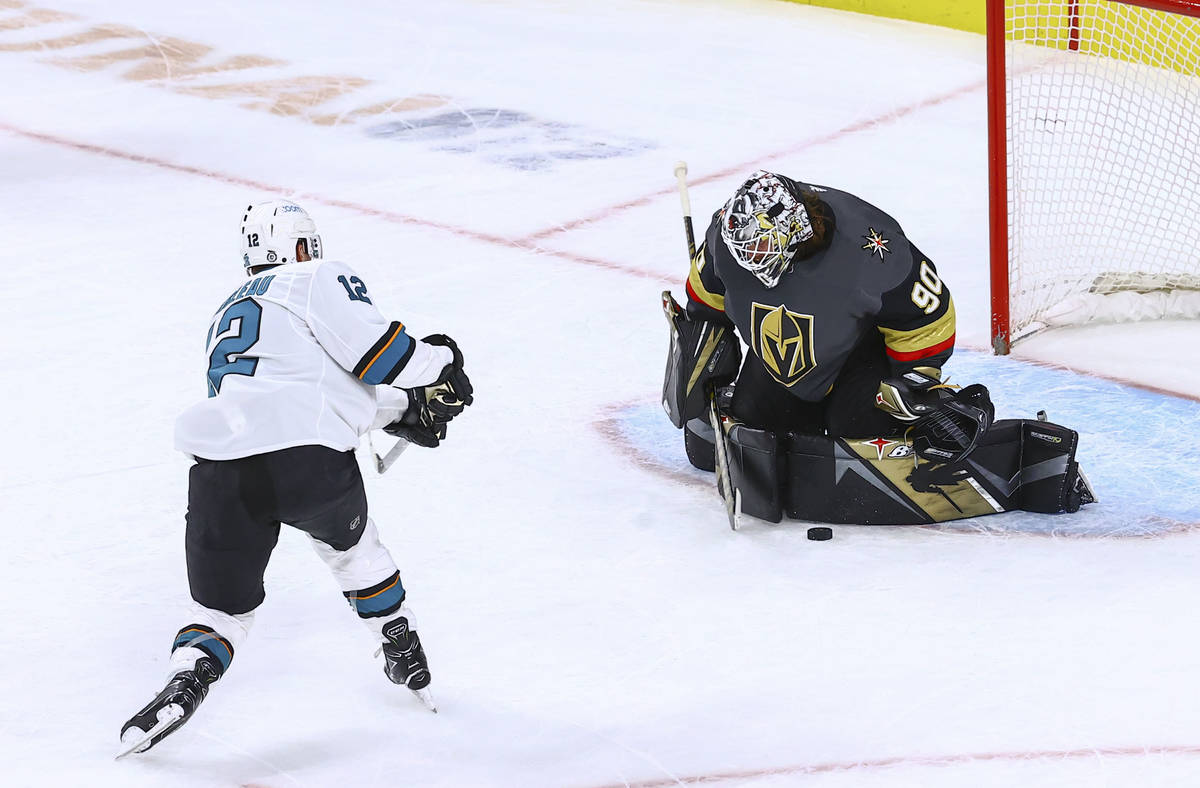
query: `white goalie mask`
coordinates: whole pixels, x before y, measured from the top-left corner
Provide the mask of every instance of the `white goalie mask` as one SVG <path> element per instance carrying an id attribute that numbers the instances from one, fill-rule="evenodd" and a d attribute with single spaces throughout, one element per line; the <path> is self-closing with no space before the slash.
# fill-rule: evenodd
<path id="1" fill-rule="evenodd" d="M 298 247 L 312 259 L 322 258 L 321 242 L 315 224 L 303 208 L 287 200 L 274 200 L 248 206 L 241 222 L 241 247 L 244 265 L 248 272 L 255 267 L 297 262 Z"/>
<path id="2" fill-rule="evenodd" d="M 782 276 L 789 268 L 798 247 L 814 235 L 809 215 L 804 206 L 777 175 L 760 170 L 753 173 L 723 208 L 720 234 L 736 261 L 769 288 L 776 286 Z"/>

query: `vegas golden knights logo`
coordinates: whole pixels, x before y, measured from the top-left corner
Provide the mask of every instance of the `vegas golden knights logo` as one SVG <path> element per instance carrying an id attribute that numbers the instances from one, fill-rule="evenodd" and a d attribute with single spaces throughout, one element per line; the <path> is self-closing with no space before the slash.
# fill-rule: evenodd
<path id="1" fill-rule="evenodd" d="M 813 316 L 789 311 L 782 305 L 775 307 L 753 302 L 751 311 L 752 345 L 754 350 L 772 376 L 784 386 L 791 387 L 818 365 L 813 351 Z"/>

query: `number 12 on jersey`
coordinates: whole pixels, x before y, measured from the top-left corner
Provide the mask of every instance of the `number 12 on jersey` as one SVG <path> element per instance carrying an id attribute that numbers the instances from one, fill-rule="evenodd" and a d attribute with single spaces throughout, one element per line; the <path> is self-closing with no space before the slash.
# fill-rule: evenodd
<path id="1" fill-rule="evenodd" d="M 259 358 L 242 355 L 258 342 L 263 308 L 252 299 L 246 298 L 231 305 L 224 311 L 217 322 L 210 328 L 208 341 L 217 340 L 210 352 L 207 376 L 209 397 L 216 396 L 226 375 L 233 374 L 253 376 L 258 364 Z"/>
<path id="2" fill-rule="evenodd" d="M 348 297 L 353 301 L 357 300 L 369 304 L 373 304 L 367 294 L 367 288 L 360 278 L 356 276 L 351 276 L 348 281 L 344 275 L 339 275 L 336 280 L 342 284 L 347 293 Z"/>

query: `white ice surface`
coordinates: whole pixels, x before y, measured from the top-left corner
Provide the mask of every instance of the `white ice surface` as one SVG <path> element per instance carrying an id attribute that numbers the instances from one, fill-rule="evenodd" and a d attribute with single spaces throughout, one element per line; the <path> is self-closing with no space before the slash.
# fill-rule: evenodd
<path id="1" fill-rule="evenodd" d="M 51 0 L 48 6 L 77 16 L 33 28 L 6 24 L 31 8 L 0 1 L 0 226 L 5 258 L 0 324 L 7 451 L 0 455 L 0 516 L 9 537 L 0 579 L 0 746 L 6 785 L 179 786 L 567 786 L 708 784 L 770 786 L 1195 786 L 1200 750 L 1195 602 L 1200 586 L 1197 326 L 1175 323 L 1050 332 L 1030 339 L 1012 360 L 969 351 L 987 347 L 984 45 L 980 36 L 784 3 L 645 0 L 321 4 Z M 892 212 L 952 286 L 961 323 L 953 376 L 990 383 L 1001 416 L 1028 416 L 1040 406 L 1082 433 L 1081 455 L 1104 502 L 1071 519 L 1009 514 L 947 529 L 838 527 L 832 543 L 807 542 L 801 524 L 731 533 L 708 478 L 691 470 L 656 404 L 667 340 L 657 295 L 686 272 L 671 164 L 689 161 L 698 224 L 759 165 L 858 192 Z M 318 222 L 329 253 L 357 267 L 380 306 L 420 335 L 441 330 L 460 340 L 479 399 L 438 451 L 410 450 L 386 477 L 366 476 L 373 515 L 402 569 L 433 669 L 437 717 L 385 681 L 364 633 L 303 538 L 285 530 L 267 575 L 268 594 L 249 640 L 193 721 L 145 757 L 113 764 L 119 725 L 157 690 L 188 597 L 182 547 L 187 461 L 170 450 L 173 417 L 204 392 L 203 328 L 241 274 L 234 233 L 242 206 L 277 192 L 302 200 Z M 321 126 L 178 90 L 250 79 L 251 71 L 148 82 L 122 79 L 131 62 L 85 73 L 50 61 L 135 46 L 105 40 L 67 51 L 3 48 L 104 24 L 121 24 L 212 46 L 211 61 L 252 52 L 284 62 L 252 72 L 256 80 L 326 74 L 372 81 L 321 112 L 421 94 L 449 96 L 449 108 L 503 110 L 515 125 L 480 125 L 459 137 L 377 138 L 367 129 L 407 115 Z M 549 158 L 599 141 L 626 151 L 610 159 Z M 1132 388 L 1095 375 L 1193 395 L 1187 400 Z"/>

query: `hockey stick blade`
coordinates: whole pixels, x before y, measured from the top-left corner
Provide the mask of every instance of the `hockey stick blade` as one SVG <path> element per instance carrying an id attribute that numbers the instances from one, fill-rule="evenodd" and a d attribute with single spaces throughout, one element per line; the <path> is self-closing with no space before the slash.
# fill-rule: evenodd
<path id="1" fill-rule="evenodd" d="M 730 526 L 733 531 L 738 530 L 739 520 L 738 502 L 732 484 L 724 438 L 724 431 L 714 398 L 709 401 L 709 419 L 714 432 L 717 486 L 723 501 Z"/>
<path id="2" fill-rule="evenodd" d="M 122 744 L 126 746 L 114 758 L 118 761 L 133 753 L 140 751 L 155 737 L 180 720 L 183 716 L 183 709 L 177 704 L 172 703 L 167 705 L 160 710 L 157 716 L 158 721 L 149 731 L 139 736 L 135 735 L 128 740 L 122 737 Z M 132 733 L 132 729 L 126 733 Z"/>

